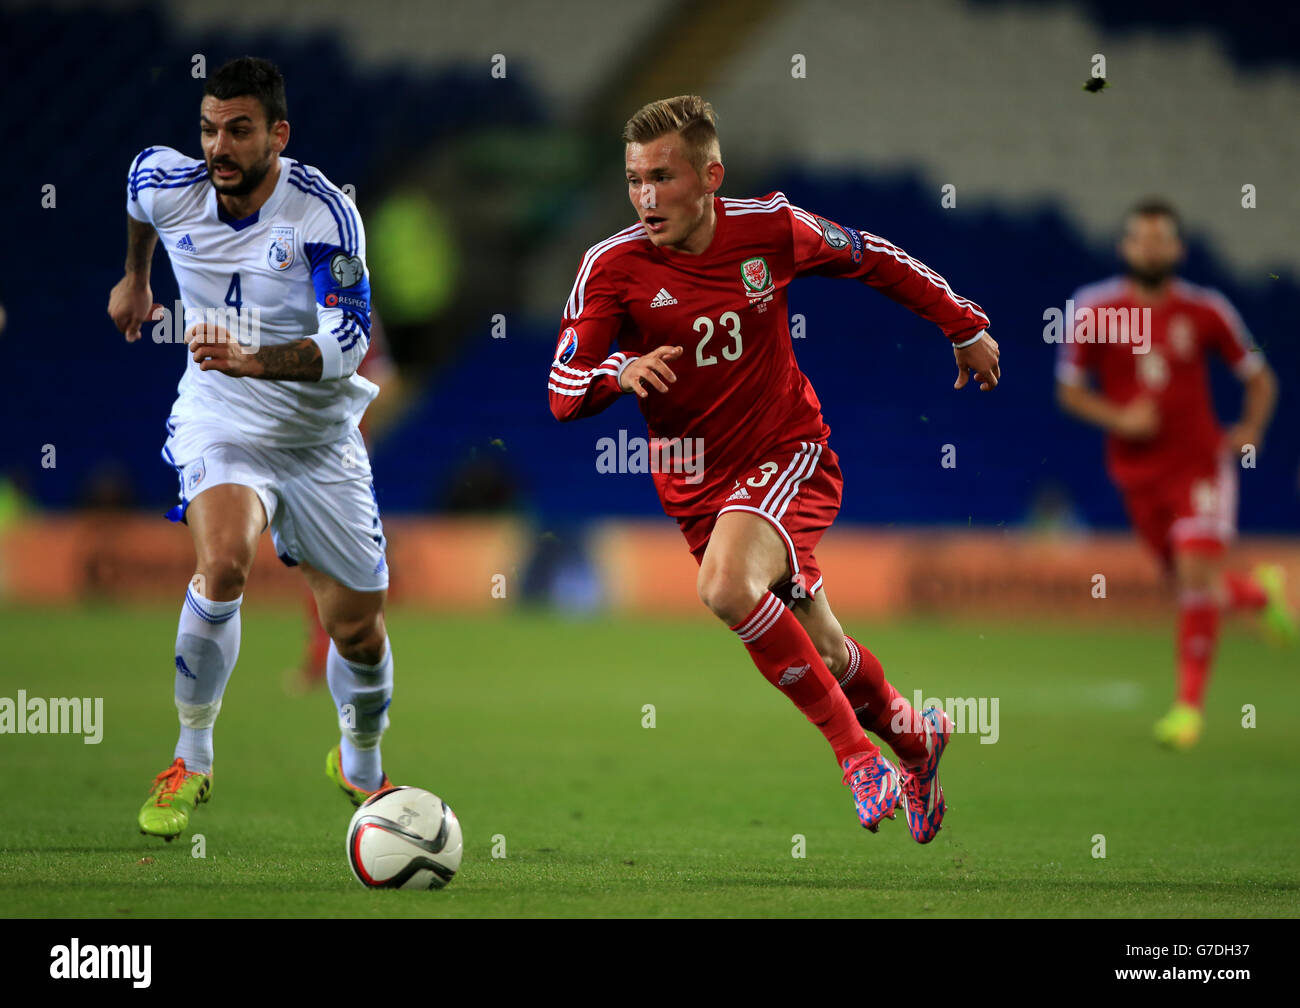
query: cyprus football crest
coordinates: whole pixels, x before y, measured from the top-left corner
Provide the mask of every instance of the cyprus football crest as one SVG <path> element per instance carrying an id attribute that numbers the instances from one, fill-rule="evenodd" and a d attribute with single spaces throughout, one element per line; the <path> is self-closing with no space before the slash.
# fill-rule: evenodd
<path id="1" fill-rule="evenodd" d="M 283 271 L 292 266 L 294 259 L 294 227 L 272 227 L 270 231 L 270 243 L 267 254 L 268 266 L 277 271 Z"/>

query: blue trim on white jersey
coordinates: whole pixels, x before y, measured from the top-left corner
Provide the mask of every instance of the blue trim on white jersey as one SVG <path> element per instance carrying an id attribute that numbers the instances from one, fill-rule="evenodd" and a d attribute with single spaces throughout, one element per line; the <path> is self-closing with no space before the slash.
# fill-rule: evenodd
<path id="1" fill-rule="evenodd" d="M 344 316 L 344 320 L 341 325 L 332 330 L 332 334 L 336 334 L 342 351 L 349 351 L 360 339 L 365 339 L 368 346 L 369 336 L 365 327 L 360 324 L 360 317 L 348 311 Z"/>
<path id="2" fill-rule="evenodd" d="M 131 200 L 137 201 L 141 188 L 174 188 L 191 185 L 208 176 L 204 162 L 188 158 L 183 159 L 188 163 L 165 168 L 161 165 L 148 166 L 143 163 L 154 155 L 163 152 L 178 153 L 164 147 L 147 147 L 135 157 L 128 172 L 128 192 Z"/>
<path id="3" fill-rule="evenodd" d="M 145 189 L 164 189 L 188 187 L 204 181 L 208 178 L 206 167 L 201 165 L 196 168 L 190 170 L 192 174 L 172 177 L 170 173 L 163 173 L 159 177 L 147 179 L 143 181 L 132 179 L 130 183 L 130 190 L 132 198 L 138 200 L 139 192 Z M 160 171 L 155 168 L 154 172 Z"/>
<path id="4" fill-rule="evenodd" d="M 359 338 L 364 338 L 368 344 L 370 336 L 370 285 L 364 274 L 353 285 L 341 287 L 331 270 L 331 263 L 335 256 L 350 256 L 348 252 L 337 245 L 327 243 L 305 242 L 303 248 L 311 267 L 317 305 L 330 309 L 337 308 L 342 314 L 342 321 L 330 332 L 337 337 L 343 351 L 351 349 Z"/>
<path id="5" fill-rule="evenodd" d="M 290 174 L 291 181 L 297 181 L 299 190 L 316 195 L 329 205 L 336 206 L 342 211 L 346 229 L 340 228 L 341 239 L 351 253 L 356 253 L 359 233 L 355 213 L 341 190 L 300 162 L 295 162 L 291 165 Z"/>
<path id="6" fill-rule="evenodd" d="M 180 498 L 180 504 L 174 506 L 165 513 L 165 517 L 170 521 L 180 523 L 185 521 L 186 512 L 190 503 L 184 492 L 184 481 L 183 468 L 177 463 L 169 449 L 164 445 L 160 453 L 161 457 L 176 471 L 181 488 L 178 494 Z M 174 435 L 173 425 L 170 417 L 166 423 L 169 435 Z"/>
<path id="7" fill-rule="evenodd" d="M 217 205 L 217 218 L 237 232 L 241 231 L 257 223 L 260 215 L 260 208 L 247 217 L 240 219 L 235 218 L 225 210 L 219 199 Z"/>
<path id="8" fill-rule="evenodd" d="M 334 218 L 339 232 L 341 247 L 351 255 L 359 254 L 359 229 L 357 225 L 355 212 L 341 192 L 329 186 L 321 176 L 309 174 L 302 164 L 295 161 L 290 170 L 289 183 L 300 191 L 315 196 L 323 201 Z"/>
<path id="9" fill-rule="evenodd" d="M 148 176 L 178 177 L 202 171 L 206 173 L 206 165 L 201 161 L 187 166 L 164 169 L 160 166 L 139 168 L 132 170 L 130 178 L 137 183 Z"/>

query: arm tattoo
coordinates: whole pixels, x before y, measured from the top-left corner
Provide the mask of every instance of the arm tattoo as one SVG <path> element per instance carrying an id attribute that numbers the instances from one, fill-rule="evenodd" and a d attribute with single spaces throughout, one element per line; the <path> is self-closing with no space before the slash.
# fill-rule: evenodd
<path id="1" fill-rule="evenodd" d="M 125 273 L 141 273 L 147 278 L 149 273 L 153 254 L 158 236 L 152 225 L 138 221 L 128 216 L 127 254 L 125 264 Z"/>
<path id="2" fill-rule="evenodd" d="M 254 355 L 264 369 L 259 378 L 275 380 L 319 381 L 323 372 L 323 361 L 319 345 L 313 340 L 305 338 L 294 343 L 262 348 Z"/>

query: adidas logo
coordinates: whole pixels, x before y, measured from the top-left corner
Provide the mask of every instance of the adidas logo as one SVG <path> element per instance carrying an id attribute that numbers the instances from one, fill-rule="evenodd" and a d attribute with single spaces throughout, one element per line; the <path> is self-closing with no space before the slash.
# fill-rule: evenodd
<path id="1" fill-rule="evenodd" d="M 192 253 L 197 252 L 197 248 L 192 241 L 190 236 L 187 234 L 177 242 L 175 247 L 179 250 Z"/>
<path id="2" fill-rule="evenodd" d="M 672 296 L 665 288 L 661 288 L 657 295 L 653 298 L 650 304 L 651 308 L 668 306 L 678 304 L 677 299 Z"/>
<path id="3" fill-rule="evenodd" d="M 786 669 L 780 678 L 778 686 L 787 686 L 799 681 L 806 673 L 811 668 L 810 664 L 806 664 L 801 666 L 793 666 Z"/>
<path id="4" fill-rule="evenodd" d="M 740 499 L 748 500 L 751 496 L 744 487 L 738 485 L 732 494 L 728 497 L 724 503 Z"/>

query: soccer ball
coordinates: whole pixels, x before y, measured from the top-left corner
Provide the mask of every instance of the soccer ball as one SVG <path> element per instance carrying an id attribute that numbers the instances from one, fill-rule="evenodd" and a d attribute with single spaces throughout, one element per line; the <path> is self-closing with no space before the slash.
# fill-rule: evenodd
<path id="1" fill-rule="evenodd" d="M 463 851 L 462 831 L 456 814 L 442 799 L 427 790 L 406 786 L 395 786 L 374 793 L 355 811 L 347 831 L 346 847 L 349 864 L 354 875 L 363 885 L 373 888 L 441 889 L 454 877 L 460 865 Z"/>

